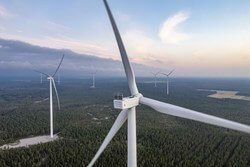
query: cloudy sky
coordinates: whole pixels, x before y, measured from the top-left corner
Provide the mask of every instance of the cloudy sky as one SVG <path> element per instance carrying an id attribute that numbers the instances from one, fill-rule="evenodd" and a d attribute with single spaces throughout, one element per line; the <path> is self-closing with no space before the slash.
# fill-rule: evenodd
<path id="1" fill-rule="evenodd" d="M 249 76 L 250 66 L 250 1 L 246 0 L 211 0 L 207 1 L 193 0 L 159 0 L 155 1 L 149 0 L 128 0 L 124 1 L 112 0 L 108 0 L 110 5 L 127 49 L 128 54 L 132 62 L 156 68 L 160 68 L 166 71 L 176 68 L 175 76 L 226 76 L 245 77 Z M 54 48 L 58 53 L 63 49 L 73 50 L 78 56 L 94 55 L 96 59 L 106 61 L 113 59 L 112 61 L 120 60 L 118 49 L 116 43 L 102 0 L 76 0 L 72 1 L 64 0 L 56 1 L 46 0 L 40 1 L 28 0 L 24 1 L 12 0 L 0 0 L 0 36 L 3 45 L 7 43 L 6 39 L 26 42 L 24 48 L 28 49 L 26 43 L 43 47 L 43 49 Z M 23 68 L 27 67 L 36 62 L 30 62 L 32 57 L 19 53 L 17 48 L 14 56 L 7 58 L 3 58 L 3 54 L 0 55 L 2 68 L 9 68 L 21 66 Z M 50 59 L 51 52 L 46 52 L 46 54 L 40 54 L 41 50 L 39 51 L 34 58 L 41 61 Z M 99 64 L 92 62 L 93 66 L 98 66 L 100 70 L 105 69 L 100 60 Z M 0 53 L 4 53 L 8 56 L 9 51 L 0 44 L 0 49 L 6 49 Z M 73 60 L 70 66 L 65 67 L 66 69 L 74 66 Z M 9 63 L 16 64 L 12 66 L 5 66 Z M 85 69 L 81 68 L 81 70 L 88 70 L 85 64 Z M 36 54 L 33 50 L 31 56 Z M 147 70 L 157 70 L 152 68 Z M 16 61 L 19 57 L 20 61 Z"/>

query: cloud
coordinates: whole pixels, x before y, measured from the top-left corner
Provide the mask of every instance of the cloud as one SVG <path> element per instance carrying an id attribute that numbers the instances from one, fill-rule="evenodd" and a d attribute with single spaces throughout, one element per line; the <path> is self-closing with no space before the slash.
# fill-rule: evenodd
<path id="1" fill-rule="evenodd" d="M 121 61 L 114 60 L 109 58 L 102 58 L 91 55 L 81 54 L 76 53 L 70 50 L 62 49 L 57 49 L 37 46 L 26 43 L 20 41 L 0 39 L 0 53 L 1 57 L 0 64 L 0 75 L 9 71 L 17 72 L 21 73 L 23 71 L 24 75 L 26 70 L 31 74 L 36 75 L 32 71 L 35 69 L 48 73 L 50 73 L 55 70 L 58 64 L 63 52 L 65 55 L 65 59 L 63 63 L 62 70 L 64 75 L 78 76 L 85 76 L 96 70 L 98 71 L 98 75 L 107 76 L 119 76 L 124 75 L 123 67 Z M 142 76 L 146 75 L 145 70 L 153 71 L 158 70 L 149 66 L 142 65 L 137 63 L 131 63 L 134 69 L 137 76 Z"/>
<path id="2" fill-rule="evenodd" d="M 131 60 L 138 63 L 154 66 L 157 66 L 161 61 L 156 57 L 157 53 L 159 53 L 159 47 L 158 43 L 148 36 L 144 31 L 140 30 L 131 30 L 129 31 L 128 31 L 123 34 L 125 45 Z"/>
<path id="3" fill-rule="evenodd" d="M 128 48 L 133 48 L 134 51 L 138 54 L 148 53 L 153 46 L 154 45 L 154 41 L 146 35 L 143 31 L 139 30 L 132 30 L 124 33 L 124 39 L 127 43 L 127 45 L 126 46 L 130 47 Z"/>
<path id="4" fill-rule="evenodd" d="M 0 18 L 7 19 L 11 17 L 11 13 L 3 6 L 0 4 Z"/>
<path id="5" fill-rule="evenodd" d="M 0 37 L 4 39 L 15 40 L 24 41 L 28 43 L 32 43 L 32 44 L 50 48 L 63 49 L 67 49 L 72 50 L 78 53 L 96 55 L 100 57 L 112 57 L 112 58 L 116 57 L 113 52 L 110 51 L 106 48 L 102 46 L 98 46 L 97 44 L 88 42 L 81 41 L 67 37 L 67 36 L 62 35 L 54 37 L 55 36 L 40 36 L 38 40 L 38 38 L 27 37 L 20 34 L 20 32 L 17 34 L 12 35 L 4 32 L 0 32 Z"/>
<path id="6" fill-rule="evenodd" d="M 188 34 L 182 32 L 178 32 L 177 29 L 179 25 L 189 18 L 189 13 L 183 12 L 179 12 L 174 15 L 170 17 L 165 21 L 164 22 L 160 29 L 159 34 L 160 39 L 165 43 L 178 43 L 184 40 L 186 40 L 190 38 L 191 36 Z"/>

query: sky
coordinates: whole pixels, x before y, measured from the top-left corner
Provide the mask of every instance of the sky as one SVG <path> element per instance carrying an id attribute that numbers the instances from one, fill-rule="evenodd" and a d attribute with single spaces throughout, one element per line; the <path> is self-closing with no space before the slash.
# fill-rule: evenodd
<path id="1" fill-rule="evenodd" d="M 144 65 L 154 72 L 160 69 L 165 72 L 176 69 L 174 75 L 179 76 L 204 76 L 215 77 L 219 76 L 234 77 L 249 77 L 250 65 L 250 0 L 211 0 L 207 1 L 193 0 L 159 0 L 155 1 L 149 0 L 128 0 L 124 1 L 118 0 L 108 0 L 110 6 L 117 23 L 131 62 Z M 71 1 L 65 0 L 56 1 L 46 0 L 41 1 L 35 0 L 17 1 L 19 0 L 0 0 L 0 38 L 4 40 L 19 40 L 37 46 L 47 48 L 62 49 L 68 49 L 80 56 L 92 55 L 102 60 L 107 59 L 120 60 L 119 51 L 102 0 L 75 0 Z M 0 60 L 1 68 L 11 68 L 8 63 L 15 61 L 16 55 L 11 59 Z M 14 52 L 19 56 L 22 61 L 32 64 L 30 57 Z M 42 61 L 51 57 L 40 54 L 45 57 L 34 57 Z M 18 61 L 14 67 L 18 69 Z M 25 67 L 20 60 L 20 66 Z M 102 66 L 100 63 L 92 66 Z M 0 49 L 4 48 L 0 43 Z M 49 53 L 46 55 L 54 56 Z M 100 70 L 105 67 L 99 67 Z M 4 49 L 4 53 L 8 52 Z"/>

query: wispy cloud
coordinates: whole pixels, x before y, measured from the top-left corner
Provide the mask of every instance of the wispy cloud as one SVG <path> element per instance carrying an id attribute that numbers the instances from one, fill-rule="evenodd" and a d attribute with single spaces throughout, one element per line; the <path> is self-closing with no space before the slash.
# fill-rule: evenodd
<path id="1" fill-rule="evenodd" d="M 142 54 L 150 52 L 150 48 L 152 48 L 154 44 L 154 42 L 151 38 L 147 36 L 145 32 L 140 30 L 132 30 L 125 32 L 123 35 L 128 47 L 133 49 L 134 50 L 136 54 Z"/>
<path id="2" fill-rule="evenodd" d="M 0 4 L 0 18 L 6 19 L 11 18 L 12 15 L 11 14 L 5 7 Z"/>
<path id="3" fill-rule="evenodd" d="M 177 43 L 182 41 L 185 40 L 189 39 L 192 36 L 186 33 L 180 32 L 177 31 L 178 26 L 182 23 L 189 18 L 189 13 L 181 11 L 170 17 L 166 20 L 164 22 L 160 29 L 159 34 L 159 36 L 164 43 Z"/>
<path id="4" fill-rule="evenodd" d="M 146 64 L 149 62 L 152 64 L 152 62 L 155 62 L 156 58 L 155 59 L 155 54 L 159 53 L 160 48 L 157 42 L 142 30 L 129 30 L 123 34 L 125 45 L 126 43 L 126 48 L 127 48 L 130 55 L 131 60 L 132 60 L 139 63 Z"/>

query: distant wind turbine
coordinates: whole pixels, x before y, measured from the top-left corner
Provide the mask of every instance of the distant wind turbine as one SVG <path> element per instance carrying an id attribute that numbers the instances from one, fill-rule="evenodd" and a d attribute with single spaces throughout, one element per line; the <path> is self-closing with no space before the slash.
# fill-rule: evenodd
<path id="1" fill-rule="evenodd" d="M 90 167 L 93 166 L 96 161 L 101 154 L 115 135 L 125 122 L 128 118 L 127 124 L 128 123 L 127 133 L 128 135 L 127 140 L 128 150 L 127 167 L 136 167 L 137 165 L 136 135 L 136 108 L 140 103 L 148 106 L 152 108 L 161 113 L 197 121 L 209 124 L 231 129 L 247 133 L 250 133 L 250 126 L 228 120 L 205 114 L 188 109 L 174 105 L 143 97 L 143 95 L 139 93 L 137 87 L 133 70 L 130 64 L 127 54 L 117 27 L 107 2 L 106 0 L 103 0 L 106 9 L 118 44 L 128 83 L 131 95 L 130 97 L 122 98 L 121 100 L 117 99 L 114 100 L 114 107 L 122 110 L 115 121 L 108 134 L 104 140 L 102 144 L 88 166 Z"/>
<path id="2" fill-rule="evenodd" d="M 58 71 L 61 65 L 64 58 L 64 55 L 63 55 L 61 60 L 56 70 L 53 75 L 51 75 L 35 70 L 37 72 L 48 77 L 47 79 L 49 80 L 50 94 L 50 137 L 53 138 L 53 97 L 52 92 L 53 94 L 52 84 L 53 86 L 55 91 L 58 104 L 59 111 L 60 109 L 60 105 L 59 98 L 56 86 L 54 79 L 54 77 Z"/>
<path id="3" fill-rule="evenodd" d="M 43 74 L 41 74 L 40 78 L 40 82 L 42 85 L 43 81 Z"/>
<path id="4" fill-rule="evenodd" d="M 157 84 L 157 75 L 161 72 L 156 72 L 158 73 L 152 73 L 154 76 L 154 86 L 157 87 L 156 82 Z"/>
<path id="5" fill-rule="evenodd" d="M 96 72 L 95 71 L 92 75 L 92 86 L 89 88 L 93 88 L 94 90 L 95 86 L 95 76 Z"/>
<path id="6" fill-rule="evenodd" d="M 168 73 L 169 74 L 164 73 L 160 73 L 166 76 L 167 77 L 166 86 L 166 92 L 168 96 L 169 94 L 169 77 L 175 70 L 174 68 L 173 70 Z"/>

